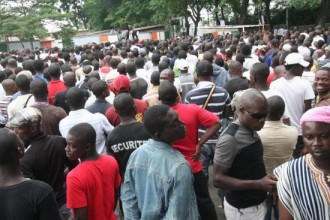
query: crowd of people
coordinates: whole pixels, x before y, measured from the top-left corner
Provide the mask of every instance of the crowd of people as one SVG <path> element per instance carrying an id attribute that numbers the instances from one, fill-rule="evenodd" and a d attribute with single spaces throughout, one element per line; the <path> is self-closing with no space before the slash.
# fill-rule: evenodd
<path id="1" fill-rule="evenodd" d="M 113 43 L 91 44 L 60 49 L 56 48 L 25 49 L 0 54 L 0 219 L 97 220 L 122 218 L 127 219 L 141 219 L 214 220 L 218 218 L 208 187 L 208 179 L 212 178 L 228 220 L 245 219 L 307 219 L 330 219 L 330 28 L 311 27 L 306 30 L 291 29 L 278 35 L 268 31 L 262 33 L 253 31 L 234 36 L 227 35 L 215 37 L 211 35 L 198 38 L 184 36 L 161 41 L 141 40 L 136 37 L 124 43 Z M 213 175 L 209 174 L 209 166 L 213 166 Z"/>

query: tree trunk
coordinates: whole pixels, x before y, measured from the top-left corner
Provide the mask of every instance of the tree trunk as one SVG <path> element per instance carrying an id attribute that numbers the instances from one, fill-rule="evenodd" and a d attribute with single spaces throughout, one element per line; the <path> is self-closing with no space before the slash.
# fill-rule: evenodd
<path id="1" fill-rule="evenodd" d="M 240 25 L 244 24 L 244 21 L 246 17 L 247 13 L 247 9 L 249 4 L 249 0 L 242 0 L 242 2 L 241 11 L 239 19 L 239 24 L 242 24 Z"/>
<path id="2" fill-rule="evenodd" d="M 194 38 L 197 34 L 197 30 L 199 21 L 194 21 Z"/>
<path id="3" fill-rule="evenodd" d="M 221 5 L 221 12 L 222 20 L 225 20 L 224 11 L 223 7 Z"/>
<path id="4" fill-rule="evenodd" d="M 188 16 L 185 16 L 185 23 L 186 35 L 189 36 L 190 29 L 190 25 L 188 20 Z"/>
<path id="5" fill-rule="evenodd" d="M 272 30 L 273 28 L 273 26 L 270 13 L 270 1 L 272 0 L 265 0 L 265 7 L 266 17 L 266 21 L 267 21 L 269 25 L 269 29 Z"/>
<path id="6" fill-rule="evenodd" d="M 216 13 L 215 14 L 216 25 L 219 26 L 220 25 L 220 21 L 218 20 L 220 20 L 219 15 L 220 14 Z"/>
<path id="7" fill-rule="evenodd" d="M 318 16 L 316 20 L 316 24 L 319 25 L 324 26 L 325 23 L 328 15 L 328 11 L 330 8 L 330 1 L 328 0 L 322 0 L 320 6 L 319 13 L 318 11 Z"/>

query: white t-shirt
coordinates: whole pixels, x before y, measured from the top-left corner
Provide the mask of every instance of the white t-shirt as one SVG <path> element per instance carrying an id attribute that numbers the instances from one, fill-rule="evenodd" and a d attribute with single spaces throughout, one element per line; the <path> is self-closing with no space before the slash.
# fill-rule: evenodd
<path id="1" fill-rule="evenodd" d="M 243 67 L 249 70 L 250 70 L 253 64 L 258 63 L 260 62 L 256 60 L 256 59 L 252 57 L 250 58 L 245 58 L 245 62 L 243 63 Z"/>
<path id="2" fill-rule="evenodd" d="M 314 73 L 310 71 L 304 71 L 301 78 L 308 81 L 312 86 L 313 87 L 315 77 L 315 73 Z"/>
<path id="3" fill-rule="evenodd" d="M 282 117 L 282 119 L 286 119 L 289 118 L 289 115 L 286 102 L 285 98 L 283 97 L 281 93 L 275 90 L 271 89 L 270 89 L 266 91 L 260 91 L 263 93 L 266 98 L 267 99 L 273 96 L 279 96 L 284 100 L 285 104 L 285 109 L 284 113 Z"/>
<path id="4" fill-rule="evenodd" d="M 310 49 L 304 46 L 298 46 L 298 53 L 300 53 L 304 58 L 308 56 L 311 56 L 311 52 Z"/>
<path id="5" fill-rule="evenodd" d="M 282 94 L 286 102 L 288 109 L 291 124 L 298 129 L 298 135 L 302 134 L 300 123 L 300 119 L 305 111 L 305 107 L 304 102 L 306 100 L 311 100 L 315 98 L 315 95 L 312 87 L 308 81 L 302 79 L 298 75 L 292 79 L 288 80 L 283 77 L 275 81 L 270 84 L 270 88 L 277 91 Z"/>

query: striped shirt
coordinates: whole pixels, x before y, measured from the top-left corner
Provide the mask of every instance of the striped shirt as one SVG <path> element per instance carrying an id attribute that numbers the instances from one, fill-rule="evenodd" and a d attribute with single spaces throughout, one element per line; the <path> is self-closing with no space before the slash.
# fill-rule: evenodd
<path id="1" fill-rule="evenodd" d="M 225 106 L 229 106 L 231 101 L 229 94 L 226 90 L 220 87 L 216 87 L 205 109 L 213 113 L 218 116 L 219 119 L 221 119 Z M 190 104 L 196 104 L 200 106 L 201 107 L 203 106 L 207 98 L 214 83 L 207 81 L 202 81 L 200 82 L 199 82 L 196 88 L 192 90 L 187 93 L 185 99 L 185 103 Z M 217 143 L 217 141 L 219 134 L 218 135 L 214 137 L 207 141 L 207 143 Z M 199 137 L 201 137 L 205 132 L 206 128 L 202 127 L 200 127 L 199 132 Z"/>
<path id="2" fill-rule="evenodd" d="M 8 122 L 8 118 L 7 107 L 12 96 L 6 96 L 1 99 L 0 100 L 0 109 L 1 113 L 4 117 L 6 121 L 7 122 Z"/>
<path id="3" fill-rule="evenodd" d="M 321 220 L 330 220 L 330 214 L 329 210 L 330 202 L 330 190 L 325 181 L 324 173 L 317 168 L 312 161 L 312 157 L 309 153 L 308 155 L 286 163 L 276 168 L 274 172 L 278 179 L 277 186 L 279 198 L 283 204 L 295 219 L 304 220 L 310 220 L 314 219 Z"/>

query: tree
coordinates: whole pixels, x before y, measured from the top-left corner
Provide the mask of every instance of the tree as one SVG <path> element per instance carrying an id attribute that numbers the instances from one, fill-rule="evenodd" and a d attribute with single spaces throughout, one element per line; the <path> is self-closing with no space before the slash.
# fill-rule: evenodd
<path id="1" fill-rule="evenodd" d="M 1 18 L 0 27 L 0 36 L 5 37 L 5 38 L 14 36 L 20 39 L 21 43 L 25 39 L 30 41 L 31 47 L 33 49 L 33 41 L 35 37 L 41 38 L 47 35 L 47 31 L 44 26 L 45 21 L 52 22 L 58 22 L 63 20 L 69 17 L 68 15 L 59 13 L 54 5 L 56 1 L 54 0 L 33 0 L 29 1 L 23 0 L 7 0 L 0 2 L 2 6 L 0 20 Z"/>
<path id="2" fill-rule="evenodd" d="M 83 0 L 60 0 L 61 3 L 60 8 L 66 13 L 72 13 L 73 15 L 70 20 L 76 28 L 77 29 L 79 29 L 82 24 L 86 30 L 87 29 L 88 19 L 83 10 L 83 6 L 84 2 Z"/>
<path id="3" fill-rule="evenodd" d="M 329 13 L 328 14 L 330 7 L 330 1 L 328 0 L 322 0 L 320 4 L 318 16 L 317 15 L 316 25 L 324 26 L 328 15 Z"/>
<path id="4" fill-rule="evenodd" d="M 316 21 L 316 25 L 319 25 L 324 26 L 329 13 L 328 12 L 330 8 L 330 1 L 328 0 L 289 0 L 289 6 L 292 6 L 299 9 L 308 9 L 312 12 L 316 12 L 314 11 L 318 10 Z"/>

